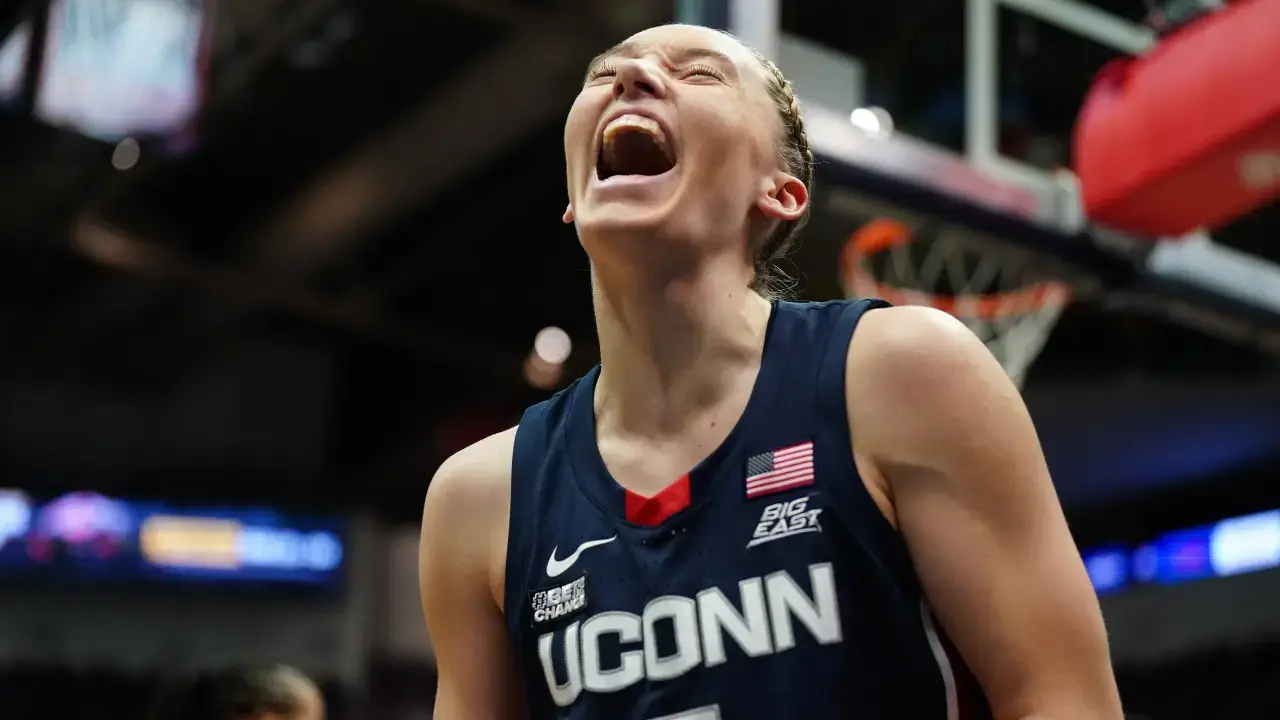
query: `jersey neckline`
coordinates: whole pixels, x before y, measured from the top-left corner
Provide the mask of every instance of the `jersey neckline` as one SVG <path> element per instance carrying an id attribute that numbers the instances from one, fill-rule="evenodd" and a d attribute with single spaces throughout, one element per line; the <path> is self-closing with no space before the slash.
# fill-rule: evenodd
<path id="1" fill-rule="evenodd" d="M 567 427 L 571 474 L 577 486 L 600 510 L 620 524 L 641 530 L 661 529 L 707 504 L 714 494 L 715 487 L 722 479 L 735 477 L 735 471 L 727 463 L 740 461 L 740 480 L 745 483 L 746 469 L 742 448 L 746 435 L 767 416 L 785 376 L 787 343 L 779 335 L 779 316 L 786 304 L 774 299 L 767 325 L 760 368 L 745 408 L 724 441 L 692 469 L 648 500 L 625 489 L 610 473 L 600 453 L 595 431 L 594 391 L 602 367 L 597 363 L 578 383 L 571 402 Z"/>

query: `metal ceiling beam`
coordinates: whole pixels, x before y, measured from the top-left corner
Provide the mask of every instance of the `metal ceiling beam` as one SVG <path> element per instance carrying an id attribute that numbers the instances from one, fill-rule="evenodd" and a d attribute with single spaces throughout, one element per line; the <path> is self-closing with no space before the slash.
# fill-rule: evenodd
<path id="1" fill-rule="evenodd" d="M 228 34 L 244 34 L 245 48 L 226 61 L 226 66 L 215 77 L 215 90 L 220 100 L 240 92 L 260 70 L 294 43 L 308 30 L 339 8 L 339 0 L 295 0 L 288 3 L 278 3 L 270 9 L 258 8 L 255 13 L 247 8 L 241 8 L 241 15 L 233 15 L 229 20 Z"/>
<path id="2" fill-rule="evenodd" d="M 509 357 L 502 350 L 468 339 L 400 322 L 365 304 L 335 299 L 314 292 L 300 282 L 287 282 L 256 269 L 207 262 L 180 255 L 170 248 L 150 243 L 89 216 L 78 220 L 74 229 L 74 247 L 82 256 L 106 268 L 174 286 L 183 286 L 218 299 L 217 307 L 230 303 L 245 310 L 279 310 L 303 321 L 420 352 L 456 364 L 501 376 L 519 364 L 519 357 Z M 117 311 L 133 309 L 132 292 L 122 292 L 120 284 L 106 283 L 100 287 L 107 295 L 118 296 L 121 302 L 103 302 L 99 315 L 85 315 L 79 324 L 66 317 L 56 325 L 56 334 L 65 335 L 78 325 L 100 326 Z M 68 337 L 84 337 L 88 328 L 82 326 Z M 144 293 L 144 302 L 152 296 Z"/>
<path id="3" fill-rule="evenodd" d="M 225 322 L 269 306 L 326 325 L 404 345 L 446 360 L 464 359 L 499 374 L 508 373 L 519 361 L 500 350 L 423 328 L 402 326 L 381 314 L 374 303 L 335 301 L 310 294 L 305 283 L 281 279 L 279 270 L 304 270 L 344 249 L 348 238 L 363 239 L 361 233 L 453 182 L 469 170 L 482 165 L 565 110 L 563 95 L 548 89 L 591 54 L 638 24 L 660 22 L 670 8 L 660 0 L 650 0 L 645 8 L 627 7 L 622 12 L 591 10 L 589 0 L 577 0 L 581 7 L 565 7 L 563 16 L 534 15 L 498 0 L 487 0 L 481 6 L 485 16 L 521 28 L 508 44 L 482 61 L 384 137 L 374 141 L 326 175 L 264 230 L 262 259 L 275 260 L 266 267 L 217 268 L 166 255 L 154 256 L 155 246 L 105 226 L 89 212 L 77 225 L 76 246 L 99 263 L 132 273 L 196 287 L 217 298 Z M 332 0 L 310 0 L 292 11 L 287 31 L 270 33 L 259 46 L 274 47 L 334 4 Z M 477 8 L 464 0 L 434 0 L 473 12 Z M 246 74 L 251 74 L 261 58 L 240 58 Z M 127 312 L 117 303 L 101 303 L 102 311 Z M 291 263 L 290 253 L 302 251 L 303 263 Z M 345 189 L 364 189 L 353 199 Z M 64 337 L 75 322 L 61 327 Z M 312 246 L 328 250 L 314 255 Z"/>
<path id="4" fill-rule="evenodd" d="M 382 223 L 431 196 L 466 180 L 470 173 L 495 161 L 505 151 L 566 111 L 564 94 L 556 91 L 594 53 L 630 30 L 670 18 L 671 4 L 662 0 L 609 4 L 578 0 L 566 3 L 559 11 L 530 17 L 504 45 L 486 55 L 385 134 L 371 142 L 322 177 L 256 232 L 249 247 L 257 248 L 256 259 L 277 271 L 301 274 L 338 257 L 363 240 Z"/>

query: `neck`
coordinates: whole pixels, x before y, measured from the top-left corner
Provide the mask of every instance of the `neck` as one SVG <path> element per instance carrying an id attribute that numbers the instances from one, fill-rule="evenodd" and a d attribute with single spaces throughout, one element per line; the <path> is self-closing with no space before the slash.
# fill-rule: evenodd
<path id="1" fill-rule="evenodd" d="M 655 435 L 679 432 L 689 418 L 745 386 L 749 392 L 759 368 L 772 305 L 748 288 L 746 276 L 734 267 L 705 267 L 696 272 L 667 276 L 636 277 L 636 272 L 602 273 L 599 266 L 593 266 L 593 292 L 602 367 L 595 394 L 599 424 L 632 433 Z"/>

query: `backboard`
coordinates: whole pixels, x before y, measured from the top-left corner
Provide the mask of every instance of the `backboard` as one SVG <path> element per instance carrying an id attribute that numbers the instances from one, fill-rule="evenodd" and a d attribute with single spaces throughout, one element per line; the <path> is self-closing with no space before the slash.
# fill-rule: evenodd
<path id="1" fill-rule="evenodd" d="M 820 162 L 814 219 L 797 260 L 809 280 L 811 296 L 841 295 L 835 259 L 848 236 L 871 219 L 890 218 L 1002 254 L 1026 254 L 1049 276 L 1069 281 L 1083 300 L 1154 313 L 1240 343 L 1280 352 L 1280 266 L 1217 244 L 1205 234 L 1188 239 L 1138 238 L 1092 225 L 1084 215 L 1078 180 L 1055 167 L 1065 163 L 1073 118 L 1097 68 L 1116 56 L 1145 52 L 1156 40 L 1153 32 L 1136 22 L 1147 10 L 1142 2 L 1058 0 L 968 0 L 963 6 L 914 0 L 905 7 L 812 11 L 810 18 L 775 0 L 705 0 L 683 6 L 701 12 L 683 17 L 728 29 L 775 58 L 800 89 L 811 144 Z M 1063 106 L 1033 122 L 1010 123 L 1007 116 L 1028 112 L 1024 101 L 1050 81 L 1060 84 L 1049 93 Z M 1034 42 L 1055 43 L 1044 74 L 1029 82 L 1013 77 L 1033 63 L 1012 62 Z M 858 118 L 871 105 L 885 108 L 884 114 L 906 122 L 870 128 Z M 844 34 L 865 46 L 862 56 L 822 45 Z M 823 82 L 806 82 L 805 72 L 847 78 L 842 89 Z M 920 85 L 931 85 L 933 101 L 911 93 Z M 787 33 L 789 26 L 816 36 L 796 39 Z M 1009 127 L 1035 127 L 1030 140 Z M 916 15 L 936 22 L 910 23 Z"/>

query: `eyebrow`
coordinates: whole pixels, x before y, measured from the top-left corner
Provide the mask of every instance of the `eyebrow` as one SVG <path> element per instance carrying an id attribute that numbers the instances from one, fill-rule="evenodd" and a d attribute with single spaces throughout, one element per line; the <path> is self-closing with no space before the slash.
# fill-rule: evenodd
<path id="1" fill-rule="evenodd" d="M 707 48 L 691 47 L 693 48 L 681 48 L 672 53 L 678 61 L 685 62 L 695 59 L 711 59 L 723 63 L 732 68 L 736 69 L 736 64 L 727 54 Z M 645 54 L 645 48 L 633 42 L 625 41 L 596 56 L 588 65 L 588 75 L 606 59 L 610 57 L 621 57 L 636 58 Z"/>

